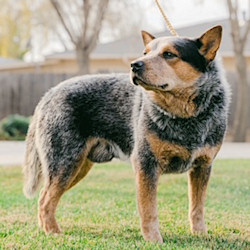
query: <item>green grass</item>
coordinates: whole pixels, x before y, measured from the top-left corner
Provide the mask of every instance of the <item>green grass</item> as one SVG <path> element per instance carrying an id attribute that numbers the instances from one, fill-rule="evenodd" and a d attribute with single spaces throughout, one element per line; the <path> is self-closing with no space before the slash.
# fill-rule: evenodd
<path id="1" fill-rule="evenodd" d="M 214 166 L 208 190 L 206 206 L 206 218 L 208 229 L 208 236 L 194 236 L 190 233 L 187 215 L 188 211 L 187 182 L 186 174 L 178 175 L 166 175 L 161 177 L 159 185 L 158 200 L 160 227 L 164 240 L 164 245 L 153 244 L 144 242 L 140 232 L 139 223 L 139 218 L 136 205 L 134 174 L 130 166 L 120 163 L 112 163 L 95 166 L 87 177 L 63 196 L 59 204 L 57 215 L 58 222 L 63 230 L 63 234 L 58 236 L 46 235 L 37 227 L 37 197 L 33 200 L 27 200 L 22 193 L 22 176 L 20 167 L 0 168 L 0 249 L 250 249 L 249 235 L 250 223 L 250 160 L 217 160 Z"/>

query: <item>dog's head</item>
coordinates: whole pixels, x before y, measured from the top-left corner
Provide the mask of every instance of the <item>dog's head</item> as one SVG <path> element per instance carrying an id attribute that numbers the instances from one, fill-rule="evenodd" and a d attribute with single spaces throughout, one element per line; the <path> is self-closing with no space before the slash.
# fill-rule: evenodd
<path id="1" fill-rule="evenodd" d="M 140 85 L 147 90 L 168 91 L 178 88 L 183 88 L 192 86 L 201 75 L 205 72 L 209 64 L 215 57 L 221 41 L 222 30 L 222 26 L 216 26 L 206 32 L 198 39 L 193 39 L 178 37 L 166 37 L 156 38 L 150 34 L 142 30 L 142 36 L 145 46 L 144 55 L 131 63 L 131 82 L 136 85 Z"/>

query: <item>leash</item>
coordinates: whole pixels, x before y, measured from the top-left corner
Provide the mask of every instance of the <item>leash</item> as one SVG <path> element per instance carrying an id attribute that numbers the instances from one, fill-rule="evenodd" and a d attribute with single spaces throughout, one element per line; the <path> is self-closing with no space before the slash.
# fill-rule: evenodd
<path id="1" fill-rule="evenodd" d="M 162 8 L 161 5 L 160 5 L 158 0 L 155 0 L 156 4 L 158 7 L 167 25 L 167 27 L 170 33 L 174 36 L 178 36 L 178 34 L 175 30 L 167 17 Z"/>

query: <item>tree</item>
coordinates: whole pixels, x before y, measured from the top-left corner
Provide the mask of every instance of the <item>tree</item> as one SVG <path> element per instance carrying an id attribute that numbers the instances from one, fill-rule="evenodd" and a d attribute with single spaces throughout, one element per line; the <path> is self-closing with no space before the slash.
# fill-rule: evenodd
<path id="1" fill-rule="evenodd" d="M 238 9 L 238 0 L 234 1 L 230 0 L 227 0 L 227 2 L 231 27 L 231 32 L 234 50 L 238 83 L 237 101 L 235 117 L 234 118 L 234 122 L 233 126 L 234 136 L 233 140 L 237 142 L 243 142 L 247 140 L 247 136 L 249 107 L 249 89 L 247 77 L 247 66 L 246 59 L 244 55 L 244 49 L 246 45 L 250 29 L 250 17 L 246 22 L 245 29 L 242 33 L 242 30 L 240 24 Z"/>
<path id="2" fill-rule="evenodd" d="M 0 56 L 4 57 L 23 58 L 24 55 L 28 50 L 29 41 L 31 36 L 31 10 L 29 7 L 31 0 L 22 0 L 17 3 L 13 0 L 8 1 L 0 0 L 1 9 L 0 10 L 0 24 L 1 22 L 0 31 Z"/>
<path id="3" fill-rule="evenodd" d="M 59 19 L 75 48 L 77 61 L 79 66 L 79 74 L 85 74 L 89 73 L 89 69 L 90 59 L 89 61 L 90 54 L 96 46 L 104 17 L 108 4 L 109 0 L 97 0 L 93 1 L 89 0 L 73 0 L 69 1 L 63 0 L 50 0 L 50 1 L 56 12 L 59 18 Z"/>

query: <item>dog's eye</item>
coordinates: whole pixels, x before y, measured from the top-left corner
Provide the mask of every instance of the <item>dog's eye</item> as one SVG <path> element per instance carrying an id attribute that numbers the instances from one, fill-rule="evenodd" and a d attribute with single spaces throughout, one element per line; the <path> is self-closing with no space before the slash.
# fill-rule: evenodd
<path id="1" fill-rule="evenodd" d="M 148 53 L 145 51 L 144 50 L 143 55 L 146 55 Z"/>
<path id="2" fill-rule="evenodd" d="M 166 59 L 171 59 L 178 56 L 176 56 L 176 55 L 171 52 L 167 51 L 163 52 L 163 57 Z"/>

